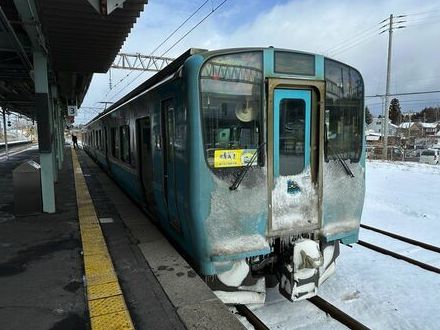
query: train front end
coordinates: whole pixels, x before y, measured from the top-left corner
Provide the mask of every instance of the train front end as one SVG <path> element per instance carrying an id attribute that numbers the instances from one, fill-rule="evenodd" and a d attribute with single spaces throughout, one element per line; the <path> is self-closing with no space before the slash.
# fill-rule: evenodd
<path id="1" fill-rule="evenodd" d="M 207 238 L 201 249 L 201 273 L 214 276 L 209 282 L 218 296 L 226 303 L 264 303 L 266 287 L 278 283 L 280 292 L 291 301 L 306 299 L 317 294 L 317 288 L 335 271 L 335 261 L 339 253 L 339 243 L 349 244 L 357 241 L 365 189 L 364 123 L 363 98 L 364 89 L 361 75 L 354 68 L 318 55 L 268 48 L 205 53 L 198 75 L 201 143 L 203 160 L 193 168 L 199 179 L 199 185 L 195 190 L 208 206 L 197 211 Z"/>

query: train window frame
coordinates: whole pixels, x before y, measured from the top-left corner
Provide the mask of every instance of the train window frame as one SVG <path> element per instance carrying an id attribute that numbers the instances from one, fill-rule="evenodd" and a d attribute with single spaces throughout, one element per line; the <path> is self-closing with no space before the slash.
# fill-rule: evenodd
<path id="1" fill-rule="evenodd" d="M 324 78 L 326 86 L 325 105 L 325 114 L 324 118 L 325 132 L 325 139 L 326 145 L 324 154 L 324 158 L 327 163 L 332 159 L 333 160 L 341 158 L 349 160 L 353 163 L 357 163 L 361 161 L 364 145 L 365 123 L 364 125 L 365 111 L 365 85 L 362 76 L 358 70 L 346 64 L 329 58 L 324 58 Z M 344 152 L 340 153 L 339 151 L 335 152 L 335 150 L 331 151 L 332 147 L 330 147 L 331 139 L 329 139 L 330 133 L 330 111 L 329 107 L 331 106 L 328 101 L 330 78 L 329 80 L 328 67 L 329 69 L 328 62 L 332 65 L 339 65 L 341 69 L 345 69 L 350 78 L 352 72 L 356 73 L 357 79 L 361 84 L 360 95 L 358 98 L 359 102 L 356 114 L 358 118 L 358 123 L 359 133 L 358 131 L 359 138 L 357 141 L 357 150 L 354 151 L 355 157 L 347 156 Z M 347 104 L 336 104 L 341 108 L 348 108 Z M 344 94 L 344 86 L 336 85 L 341 89 Z M 329 156 L 335 154 L 334 158 Z M 351 151 L 350 149 L 347 153 L 348 155 Z M 344 71 L 340 72 L 343 76 Z M 341 118 L 344 120 L 347 118 L 343 117 Z M 351 96 L 355 94 L 352 92 Z M 355 119 L 355 116 L 351 117 Z M 338 99 L 343 99 L 344 97 Z"/>
<path id="2" fill-rule="evenodd" d="M 101 151 L 102 151 L 103 147 L 102 149 L 102 131 L 100 128 L 98 131 L 97 129 L 97 134 L 98 146 L 98 150 Z"/>
<path id="3" fill-rule="evenodd" d="M 111 127 L 110 131 L 111 149 L 111 156 L 117 159 L 121 158 L 120 157 L 119 155 L 120 153 L 119 142 L 119 138 L 118 127 Z"/>
<path id="4" fill-rule="evenodd" d="M 128 125 L 122 125 L 119 127 L 119 131 L 120 151 L 120 160 L 128 164 L 131 164 L 131 160 L 130 139 L 130 126 Z M 123 133 L 126 128 L 126 134 Z M 126 139 L 123 139 L 125 135 Z"/>
<path id="5" fill-rule="evenodd" d="M 235 51 L 216 53 L 210 56 L 204 58 L 204 60 L 199 69 L 198 80 L 199 110 L 202 138 L 203 158 L 208 168 L 215 174 L 227 173 L 230 171 L 234 172 L 238 169 L 243 168 L 247 165 L 223 167 L 215 167 L 214 162 L 210 164 L 207 153 L 206 144 L 206 128 L 204 124 L 203 111 L 202 107 L 203 103 L 202 78 L 202 72 L 204 67 L 209 61 L 219 57 L 234 55 L 247 54 L 255 53 L 260 55 L 259 63 L 261 71 L 261 80 L 259 94 L 259 102 L 257 122 L 258 124 L 258 144 L 257 149 L 264 143 L 265 139 L 264 109 L 265 96 L 264 65 L 264 53 L 262 49 L 245 49 L 241 51 Z M 257 162 L 254 166 L 264 167 L 266 157 L 264 148 L 259 148 Z"/>

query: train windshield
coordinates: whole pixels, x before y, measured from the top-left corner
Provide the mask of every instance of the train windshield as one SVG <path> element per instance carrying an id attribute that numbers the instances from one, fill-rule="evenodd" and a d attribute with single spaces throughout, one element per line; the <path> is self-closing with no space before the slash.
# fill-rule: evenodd
<path id="1" fill-rule="evenodd" d="M 262 76 L 262 52 L 255 51 L 223 55 L 211 58 L 203 65 L 200 78 L 202 123 L 204 143 L 206 158 L 210 166 L 216 168 L 247 166 L 252 159 L 252 165 L 257 165 L 260 160 L 257 154 L 258 147 L 262 139 L 261 124 L 262 88 L 263 81 Z"/>
<path id="2" fill-rule="evenodd" d="M 364 90 L 363 81 L 361 76 L 357 71 L 350 67 L 341 63 L 327 59 L 325 59 L 326 102 L 325 110 L 326 138 L 327 143 L 326 154 L 326 160 L 344 159 L 353 162 L 358 162 L 362 151 L 364 116 L 363 106 Z"/>

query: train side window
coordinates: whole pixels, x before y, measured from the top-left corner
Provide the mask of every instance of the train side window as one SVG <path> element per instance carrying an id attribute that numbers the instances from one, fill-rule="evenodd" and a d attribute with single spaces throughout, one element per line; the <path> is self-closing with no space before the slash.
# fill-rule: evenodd
<path id="1" fill-rule="evenodd" d="M 121 145 L 120 143 L 121 151 L 121 160 L 125 162 L 130 163 L 130 143 L 129 126 L 125 125 L 120 127 L 120 137 Z"/>
<path id="2" fill-rule="evenodd" d="M 111 127 L 111 153 L 113 157 L 118 158 L 119 158 L 119 141 L 117 133 L 117 128 L 113 127 L 112 129 Z"/>
<path id="3" fill-rule="evenodd" d="M 98 135 L 98 140 L 97 138 L 98 144 L 98 150 L 101 150 L 102 152 L 102 131 L 101 129 L 97 131 Z"/>

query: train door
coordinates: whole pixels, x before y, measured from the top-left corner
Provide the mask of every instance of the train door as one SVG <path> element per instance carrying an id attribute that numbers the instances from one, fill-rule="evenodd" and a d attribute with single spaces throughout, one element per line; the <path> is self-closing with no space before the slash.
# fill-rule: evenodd
<path id="1" fill-rule="evenodd" d="M 174 99 L 169 99 L 162 102 L 161 109 L 161 123 L 163 147 L 163 191 L 168 214 L 168 220 L 171 226 L 178 232 L 181 230 L 180 223 L 178 219 L 176 203 L 176 195 L 177 197 L 176 188 L 174 150 L 175 128 L 175 110 Z"/>
<path id="2" fill-rule="evenodd" d="M 273 88 L 273 115 L 271 122 L 271 137 L 269 137 L 269 156 L 273 159 L 272 164 L 273 168 L 269 176 L 270 191 L 269 202 L 269 232 L 273 234 L 291 232 L 309 231 L 318 226 L 318 194 L 313 180 L 314 176 L 311 164 L 312 155 L 311 148 L 312 91 L 304 89 Z"/>
<path id="3" fill-rule="evenodd" d="M 151 139 L 152 135 L 151 120 L 150 116 L 148 116 L 137 120 L 137 141 L 139 156 L 139 175 L 141 179 L 142 186 L 145 196 L 146 200 L 146 204 L 151 207 L 153 204 L 153 171 L 152 148 L 152 143 Z"/>

